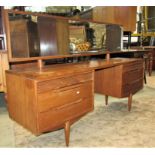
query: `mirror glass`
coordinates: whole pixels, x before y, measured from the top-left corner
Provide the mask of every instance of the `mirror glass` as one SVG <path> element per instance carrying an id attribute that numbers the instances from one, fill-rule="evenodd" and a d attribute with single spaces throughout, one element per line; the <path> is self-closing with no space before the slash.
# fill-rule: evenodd
<path id="1" fill-rule="evenodd" d="M 96 52 L 100 49 L 105 49 L 106 33 L 106 24 L 100 24 L 89 22 L 84 22 L 64 19 L 60 18 L 56 19 L 43 16 L 25 15 L 21 14 L 9 13 L 10 41 L 11 39 L 11 53 L 13 58 L 37 57 L 40 56 L 56 56 L 67 55 L 75 53 L 86 52 Z"/>
<path id="2" fill-rule="evenodd" d="M 35 16 L 25 15 L 9 13 L 9 21 L 10 31 L 11 47 L 12 57 L 18 57 L 16 58 L 25 57 L 29 57 L 38 56 L 40 55 L 40 51 L 39 36 L 37 26 L 37 17 Z"/>
<path id="3" fill-rule="evenodd" d="M 86 51 L 92 52 L 96 52 L 101 49 L 105 49 L 106 33 L 106 25 L 104 24 L 100 24 L 89 22 L 82 22 L 69 20 L 69 34 L 70 48 L 70 52 L 76 53 L 81 52 L 88 52 Z"/>

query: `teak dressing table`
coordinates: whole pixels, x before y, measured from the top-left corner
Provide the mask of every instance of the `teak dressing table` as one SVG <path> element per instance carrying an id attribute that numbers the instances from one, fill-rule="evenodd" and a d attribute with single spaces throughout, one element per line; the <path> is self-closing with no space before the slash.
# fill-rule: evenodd
<path id="1" fill-rule="evenodd" d="M 66 129 L 65 130 L 66 145 L 69 146 L 70 125 L 87 113 L 93 110 L 94 106 L 94 92 L 104 94 L 106 103 L 108 103 L 108 95 L 121 98 L 122 97 L 128 97 L 128 110 L 131 111 L 132 95 L 143 87 L 143 59 L 114 58 L 110 58 L 110 52 L 107 51 L 94 53 L 88 52 L 80 54 L 68 54 L 34 57 L 27 57 L 23 58 L 17 57 L 12 57 L 11 40 L 8 16 L 8 10 L 5 13 L 5 19 L 7 34 L 8 49 L 9 55 L 9 60 L 11 68 L 10 70 L 6 71 L 7 95 L 7 99 L 9 115 L 11 118 L 36 135 L 39 135 L 45 132 L 53 131 L 62 128 Z M 84 56 L 90 56 L 93 55 L 106 55 L 106 59 L 89 60 L 84 62 L 49 65 L 45 65 L 44 62 L 51 59 Z M 47 15 L 39 15 L 43 17 Z M 47 16 L 49 19 L 53 17 Z M 24 16 L 27 13 L 23 12 Z M 61 19 L 65 20 L 62 17 L 58 19 Z M 11 11 L 9 11 L 15 13 L 17 12 Z M 54 17 L 54 19 L 59 17 Z"/>

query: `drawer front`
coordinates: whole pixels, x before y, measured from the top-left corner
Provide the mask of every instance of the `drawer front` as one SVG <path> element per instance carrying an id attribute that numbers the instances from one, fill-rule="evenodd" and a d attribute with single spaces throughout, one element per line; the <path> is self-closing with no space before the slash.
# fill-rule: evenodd
<path id="1" fill-rule="evenodd" d="M 139 61 L 137 61 L 129 63 L 123 65 L 123 72 L 127 72 L 136 70 L 137 69 L 142 69 L 144 64 L 143 65 L 143 60 Z"/>
<path id="2" fill-rule="evenodd" d="M 51 90 L 63 88 L 64 87 L 73 85 L 81 83 L 88 81 L 93 80 L 93 74 L 91 73 L 85 73 L 87 74 L 76 75 L 68 77 L 56 79 L 44 81 L 43 82 L 39 82 L 37 85 L 37 92 L 40 93 Z"/>
<path id="3" fill-rule="evenodd" d="M 143 78 L 139 79 L 135 81 L 129 83 L 122 86 L 122 97 L 126 97 L 129 96 L 130 93 L 134 94 L 135 93 L 139 90 L 143 88 Z"/>
<path id="4" fill-rule="evenodd" d="M 138 69 L 140 68 L 136 69 L 135 69 L 128 72 L 124 72 L 123 75 L 123 84 L 128 84 L 133 82 L 144 77 L 144 75 L 143 68 Z"/>
<path id="5" fill-rule="evenodd" d="M 43 93 L 39 93 L 38 96 L 38 108 L 39 112 L 48 111 L 49 109 L 61 106 L 65 106 L 67 104 L 73 103 L 81 99 L 82 99 L 93 96 L 93 88 L 92 81 L 90 81 L 82 84 L 66 87 L 57 90 L 53 90 L 47 91 Z"/>
<path id="6" fill-rule="evenodd" d="M 65 122 L 69 120 L 72 120 L 76 118 L 81 116 L 86 113 L 93 110 L 93 97 L 89 97 L 91 98 L 83 99 L 83 100 L 81 99 L 74 103 L 68 104 L 65 106 L 57 107 L 59 108 L 52 109 L 47 112 L 39 113 L 38 120 L 39 133 L 40 132 L 44 132 L 49 131 L 57 127 L 63 127 Z"/>

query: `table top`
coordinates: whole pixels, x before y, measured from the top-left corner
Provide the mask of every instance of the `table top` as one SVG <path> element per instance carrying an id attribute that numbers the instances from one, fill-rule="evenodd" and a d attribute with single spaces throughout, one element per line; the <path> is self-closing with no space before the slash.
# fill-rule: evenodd
<path id="1" fill-rule="evenodd" d="M 143 46 L 144 49 L 155 49 L 155 46 Z"/>
<path id="2" fill-rule="evenodd" d="M 89 72 L 93 71 L 97 69 L 103 69 L 119 65 L 131 62 L 131 63 L 135 61 L 143 61 L 142 59 L 128 58 L 113 58 L 109 60 L 103 59 L 95 60 L 85 61 L 87 62 L 73 63 L 63 64 L 49 65 L 45 66 L 41 69 L 34 67 L 36 68 L 31 68 L 23 70 L 8 70 L 7 73 L 16 74 L 28 78 L 39 81 L 42 80 L 52 79 L 60 77 L 60 78 L 65 76 L 68 75 L 74 75 L 78 74 L 82 72 Z"/>

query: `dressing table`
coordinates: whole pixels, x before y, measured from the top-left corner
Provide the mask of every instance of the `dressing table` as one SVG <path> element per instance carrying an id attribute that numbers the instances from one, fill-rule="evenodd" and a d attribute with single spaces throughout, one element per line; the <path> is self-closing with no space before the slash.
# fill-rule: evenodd
<path id="1" fill-rule="evenodd" d="M 9 10 L 5 10 L 5 18 L 7 41 L 10 69 L 6 71 L 7 97 L 7 104 L 10 118 L 11 118 L 36 135 L 39 135 L 45 132 L 53 131 L 58 129 L 65 128 L 66 147 L 69 145 L 70 126 L 76 121 L 89 112 L 93 110 L 94 106 L 94 93 L 100 93 L 105 95 L 106 105 L 108 102 L 108 96 L 112 96 L 121 98 L 124 97 L 128 97 L 128 110 L 131 111 L 132 95 L 143 88 L 143 59 L 114 58 L 110 58 L 111 52 L 99 49 L 95 52 L 88 51 L 75 54 L 68 52 L 69 46 L 63 46 L 61 43 L 61 49 L 60 51 L 59 43 L 65 39 L 65 45 L 69 42 L 68 37 L 68 29 L 62 36 L 56 37 L 60 30 L 61 25 L 64 21 L 66 27 L 71 23 L 77 24 L 77 20 L 68 23 L 69 18 L 58 17 L 42 14 L 37 14 L 28 12 L 24 12 Z M 23 17 L 27 20 L 33 17 L 35 23 L 39 19 L 34 17 L 43 17 L 39 21 L 38 35 L 40 35 L 39 42 L 38 44 L 38 39 L 33 41 L 33 45 L 37 45 L 37 50 L 32 52 L 36 54 L 31 57 L 29 43 L 26 51 L 19 46 L 18 45 L 18 50 L 23 52 L 29 53 L 20 57 L 17 53 L 17 46 L 14 46 L 12 41 L 17 34 L 15 30 L 12 31 L 10 21 Z M 46 61 L 56 59 L 77 57 L 84 56 L 94 56 L 105 55 L 106 59 L 100 59 L 84 61 L 73 63 L 67 63 L 46 65 Z M 51 26 L 56 32 L 52 36 L 50 31 L 46 36 L 46 34 Z M 43 55 L 43 50 L 47 54 L 51 55 Z M 41 28 L 46 28 L 43 33 Z M 30 34 L 34 40 L 36 38 L 32 36 L 34 34 Z M 15 13 L 19 15 L 14 18 Z M 87 20 L 81 20 L 82 22 Z M 45 23 L 41 23 L 43 20 Z M 97 22 L 99 24 L 103 24 L 98 22 Z"/>

